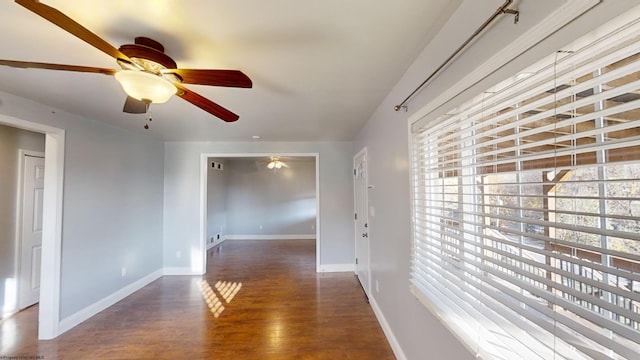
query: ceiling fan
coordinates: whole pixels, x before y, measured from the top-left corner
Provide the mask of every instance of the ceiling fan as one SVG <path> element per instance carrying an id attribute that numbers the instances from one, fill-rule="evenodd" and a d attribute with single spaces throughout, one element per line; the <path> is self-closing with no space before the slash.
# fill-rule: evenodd
<path id="1" fill-rule="evenodd" d="M 269 161 L 266 166 L 268 169 L 273 170 L 279 169 L 283 167 L 289 168 L 287 167 L 290 167 L 279 158 L 281 157 L 273 156 L 271 157 L 270 157 Z"/>
<path id="2" fill-rule="evenodd" d="M 99 50 L 114 58 L 122 70 L 94 67 L 32 62 L 8 60 L 0 60 L 0 65 L 21 68 L 32 68 L 105 74 L 114 76 L 128 96 L 122 111 L 130 113 L 146 113 L 150 103 L 164 103 L 174 94 L 209 113 L 227 122 L 238 121 L 238 115 L 202 96 L 186 88 L 182 84 L 192 84 L 229 87 L 252 88 L 252 82 L 245 74 L 237 70 L 201 69 L 179 69 L 172 58 L 164 53 L 164 47 L 156 41 L 145 37 L 137 37 L 133 43 L 116 48 L 60 11 L 36 0 L 15 0 L 15 2 L 47 20 Z"/>

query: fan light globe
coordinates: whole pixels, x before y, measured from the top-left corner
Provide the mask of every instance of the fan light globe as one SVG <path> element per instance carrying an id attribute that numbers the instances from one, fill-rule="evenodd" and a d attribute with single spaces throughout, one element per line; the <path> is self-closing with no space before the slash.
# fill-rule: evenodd
<path id="1" fill-rule="evenodd" d="M 143 71 L 129 70 L 123 70 L 116 73 L 115 77 L 122 87 L 125 92 L 131 97 L 141 101 L 149 101 L 153 103 L 163 103 L 169 100 L 169 98 L 177 92 L 177 88 L 172 83 L 160 76 Z"/>
<path id="2" fill-rule="evenodd" d="M 274 159 L 269 162 L 267 166 L 268 169 L 279 169 L 282 167 L 283 163 L 278 160 L 276 160 Z"/>

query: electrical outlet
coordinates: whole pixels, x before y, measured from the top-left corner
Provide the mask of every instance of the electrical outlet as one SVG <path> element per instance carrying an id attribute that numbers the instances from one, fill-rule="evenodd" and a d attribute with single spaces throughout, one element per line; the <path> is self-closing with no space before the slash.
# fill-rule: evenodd
<path id="1" fill-rule="evenodd" d="M 121 276 L 123 277 L 125 276 L 127 272 L 127 268 L 126 267 L 122 267 L 121 272 Z"/>
<path id="2" fill-rule="evenodd" d="M 259 230 L 262 230 L 263 228 L 263 226 L 261 225 L 259 225 Z"/>
<path id="3" fill-rule="evenodd" d="M 377 279 L 375 282 L 376 292 L 379 292 L 379 283 Z"/>
<path id="4" fill-rule="evenodd" d="M 177 251 L 176 254 L 176 258 L 181 258 L 181 251 Z"/>

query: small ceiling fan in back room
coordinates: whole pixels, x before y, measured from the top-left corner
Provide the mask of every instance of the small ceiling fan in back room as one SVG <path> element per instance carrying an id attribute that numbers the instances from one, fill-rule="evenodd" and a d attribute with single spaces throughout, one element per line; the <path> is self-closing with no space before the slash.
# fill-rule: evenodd
<path id="1" fill-rule="evenodd" d="M 164 53 L 164 47 L 156 41 L 145 37 L 136 37 L 133 44 L 127 44 L 116 48 L 60 11 L 36 0 L 15 0 L 15 2 L 52 23 L 99 50 L 114 58 L 121 69 L 117 69 L 10 60 L 0 60 L 0 65 L 21 68 L 32 68 L 105 74 L 114 76 L 128 96 L 123 109 L 126 113 L 145 113 L 151 103 L 162 103 L 167 101 L 171 96 L 175 95 L 228 123 L 238 120 L 239 116 L 225 108 L 183 86 L 185 84 L 248 88 L 252 88 L 252 82 L 245 74 L 238 70 L 202 69 L 179 69 L 172 58 Z"/>

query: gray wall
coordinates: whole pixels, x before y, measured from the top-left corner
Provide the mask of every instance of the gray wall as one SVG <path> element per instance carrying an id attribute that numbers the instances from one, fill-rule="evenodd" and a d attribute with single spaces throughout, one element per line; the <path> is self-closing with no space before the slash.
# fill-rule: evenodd
<path id="1" fill-rule="evenodd" d="M 148 136 L 141 131 L 135 132 L 118 129 L 99 121 L 81 117 L 0 91 L 0 114 L 65 129 L 64 189 L 63 202 L 61 292 L 60 315 L 63 319 L 121 289 L 125 286 L 153 272 L 162 268 L 162 228 L 164 143 Z M 121 277 L 121 267 L 127 267 L 127 276 Z"/>
<path id="2" fill-rule="evenodd" d="M 228 191 L 227 203 L 228 235 L 315 235 L 316 209 L 315 163 L 314 158 L 299 158 L 286 162 L 287 166 L 276 170 L 269 170 L 263 159 L 230 159 L 226 168 Z"/>
<path id="3" fill-rule="evenodd" d="M 196 265 L 192 259 L 201 259 L 200 216 L 200 170 L 201 154 L 248 153 L 268 154 L 273 153 L 319 153 L 320 229 L 320 264 L 352 264 L 354 257 L 352 209 L 353 205 L 352 176 L 352 142 L 279 143 L 259 142 L 200 142 L 196 143 L 168 142 L 165 146 L 164 249 L 164 265 L 168 267 L 191 268 Z M 178 257 L 178 253 L 186 255 Z"/>
<path id="4" fill-rule="evenodd" d="M 227 180 L 228 168 L 226 160 L 218 158 L 209 158 L 209 162 L 207 178 L 207 239 L 209 245 L 218 241 L 217 236 L 219 233 L 221 241 L 227 232 Z M 222 170 L 215 169 L 211 167 L 212 162 L 222 165 Z M 214 240 L 211 241 L 212 236 Z"/>
<path id="5" fill-rule="evenodd" d="M 7 289 L 6 286 L 10 283 L 15 283 L 17 277 L 16 268 L 16 228 L 17 224 L 16 207 L 16 201 L 19 184 L 17 183 L 19 162 L 18 153 L 19 149 L 43 152 L 45 143 L 44 134 L 36 133 L 11 127 L 0 125 L 0 318 L 3 312 L 12 312 L 17 310 L 17 294 L 16 289 Z M 7 290 L 15 296 L 15 300 L 9 300 L 6 296 Z M 5 310 L 5 305 L 16 304 Z M 6 300 L 10 304 L 5 304 Z"/>
<path id="6" fill-rule="evenodd" d="M 365 146 L 368 150 L 369 182 L 376 187 L 368 192 L 370 205 L 375 207 L 375 216 L 370 217 L 370 260 L 372 275 L 372 283 L 379 282 L 380 291 L 372 291 L 372 300 L 380 309 L 401 349 L 408 359 L 474 359 L 473 355 L 409 292 L 411 241 L 408 139 L 407 121 L 409 117 L 484 61 L 502 47 L 507 45 L 553 11 L 561 2 L 553 0 L 520 2 L 520 23 L 514 27 L 511 18 L 504 20 L 501 25 L 508 26 L 506 31 L 491 31 L 485 35 L 413 99 L 408 105 L 408 111 L 396 112 L 392 109 L 432 72 L 474 30 L 504 1 L 464 1 L 456 13 L 457 17 L 423 51 L 383 102 L 361 131 L 354 146 L 354 154 Z M 605 1 L 593 10 L 549 38 L 458 97 L 455 102 L 460 103 L 504 78 L 515 75 L 519 71 L 539 59 L 553 52 L 576 37 L 587 32 L 632 5 L 637 5 L 637 1 Z"/>

